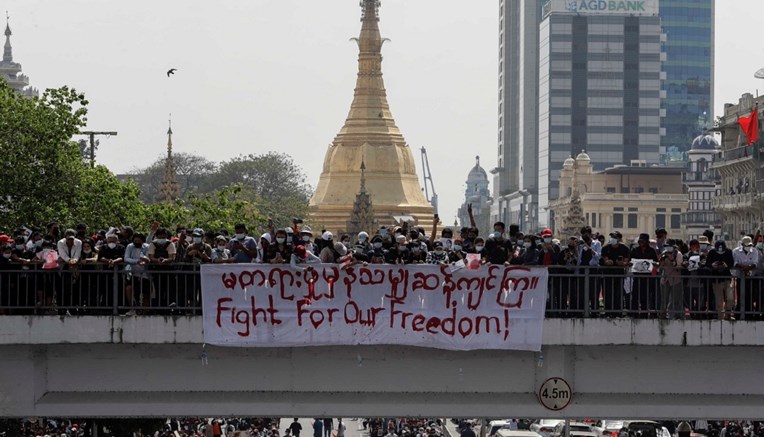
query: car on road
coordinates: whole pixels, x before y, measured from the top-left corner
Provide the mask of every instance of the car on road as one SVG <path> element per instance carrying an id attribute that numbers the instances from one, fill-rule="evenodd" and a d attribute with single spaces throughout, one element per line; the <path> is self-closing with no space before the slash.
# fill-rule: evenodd
<path id="1" fill-rule="evenodd" d="M 539 434 L 543 437 L 549 437 L 549 435 L 555 428 L 559 424 L 564 422 L 564 420 L 552 419 L 538 419 L 530 424 L 529 430 L 535 432 Z"/>
<path id="2" fill-rule="evenodd" d="M 581 422 L 569 422 L 569 435 L 572 437 L 601 437 L 596 432 L 592 431 L 592 428 L 589 424 Z M 549 435 L 549 437 L 565 437 L 565 422 L 562 422 L 557 425 Z"/>
<path id="3" fill-rule="evenodd" d="M 647 420 L 603 420 L 596 423 L 592 428 L 598 435 L 598 437 L 672 437 L 668 429 L 658 422 Z"/>
<path id="4" fill-rule="evenodd" d="M 527 430 L 513 430 L 502 428 L 497 431 L 496 437 L 542 437 L 541 435 L 535 432 Z"/>

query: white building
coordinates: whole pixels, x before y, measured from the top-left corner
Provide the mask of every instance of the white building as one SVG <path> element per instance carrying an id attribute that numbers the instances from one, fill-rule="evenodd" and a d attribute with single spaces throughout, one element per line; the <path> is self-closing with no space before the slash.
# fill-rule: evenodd
<path id="1" fill-rule="evenodd" d="M 712 209 L 712 200 L 720 194 L 717 185 L 717 173 L 711 167 L 715 154 L 719 151 L 719 142 L 711 135 L 703 134 L 694 139 L 688 152 L 688 161 L 686 170 L 683 174 L 683 183 L 687 189 L 689 203 L 686 212 L 681 216 L 686 240 L 698 238 L 705 230 L 713 230 L 716 236 L 720 235 L 721 227 L 720 217 Z"/>
<path id="2" fill-rule="evenodd" d="M 29 86 L 29 78 L 21 72 L 21 64 L 13 62 L 12 49 L 10 38 L 12 34 L 8 21 L 4 33 L 6 38 L 4 48 L 2 61 L 0 61 L 0 78 L 3 78 L 14 90 L 27 97 L 37 97 L 39 93 L 37 89 Z"/>

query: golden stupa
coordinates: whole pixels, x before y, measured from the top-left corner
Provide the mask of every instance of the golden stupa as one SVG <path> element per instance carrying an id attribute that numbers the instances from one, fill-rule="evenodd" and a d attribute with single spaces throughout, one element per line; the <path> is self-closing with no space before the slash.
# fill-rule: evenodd
<path id="1" fill-rule="evenodd" d="M 316 228 L 322 228 L 335 232 L 348 230 L 348 222 L 361 182 L 361 162 L 365 163 L 365 187 L 374 208 L 374 219 L 381 225 L 389 225 L 411 218 L 420 225 L 429 226 L 432 222 L 434 209 L 423 194 L 416 171 L 416 167 L 412 152 L 394 121 L 387 101 L 381 67 L 382 59 L 381 50 L 384 40 L 380 35 L 378 24 L 380 0 L 362 0 L 362 25 L 360 35 L 356 41 L 359 47 L 358 72 L 353 102 L 344 125 L 327 150 L 321 175 L 315 192 L 310 200 L 310 222 Z"/>

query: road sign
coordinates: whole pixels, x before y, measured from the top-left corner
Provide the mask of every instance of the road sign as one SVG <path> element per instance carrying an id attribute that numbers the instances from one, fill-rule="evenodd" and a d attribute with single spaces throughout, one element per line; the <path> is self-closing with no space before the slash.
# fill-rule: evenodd
<path id="1" fill-rule="evenodd" d="M 570 385 L 563 379 L 558 377 L 554 377 L 546 380 L 539 388 L 538 397 L 540 403 L 546 408 L 550 410 L 557 411 L 561 410 L 567 406 L 570 402 L 572 397 L 572 391 Z"/>

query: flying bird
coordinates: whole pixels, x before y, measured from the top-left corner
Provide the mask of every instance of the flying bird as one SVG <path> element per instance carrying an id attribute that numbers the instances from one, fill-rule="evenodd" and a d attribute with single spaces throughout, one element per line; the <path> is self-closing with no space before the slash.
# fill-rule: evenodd
<path id="1" fill-rule="evenodd" d="M 174 73 L 178 70 L 176 68 L 172 68 L 167 71 L 167 77 L 170 77 L 170 75 L 176 74 Z"/>

